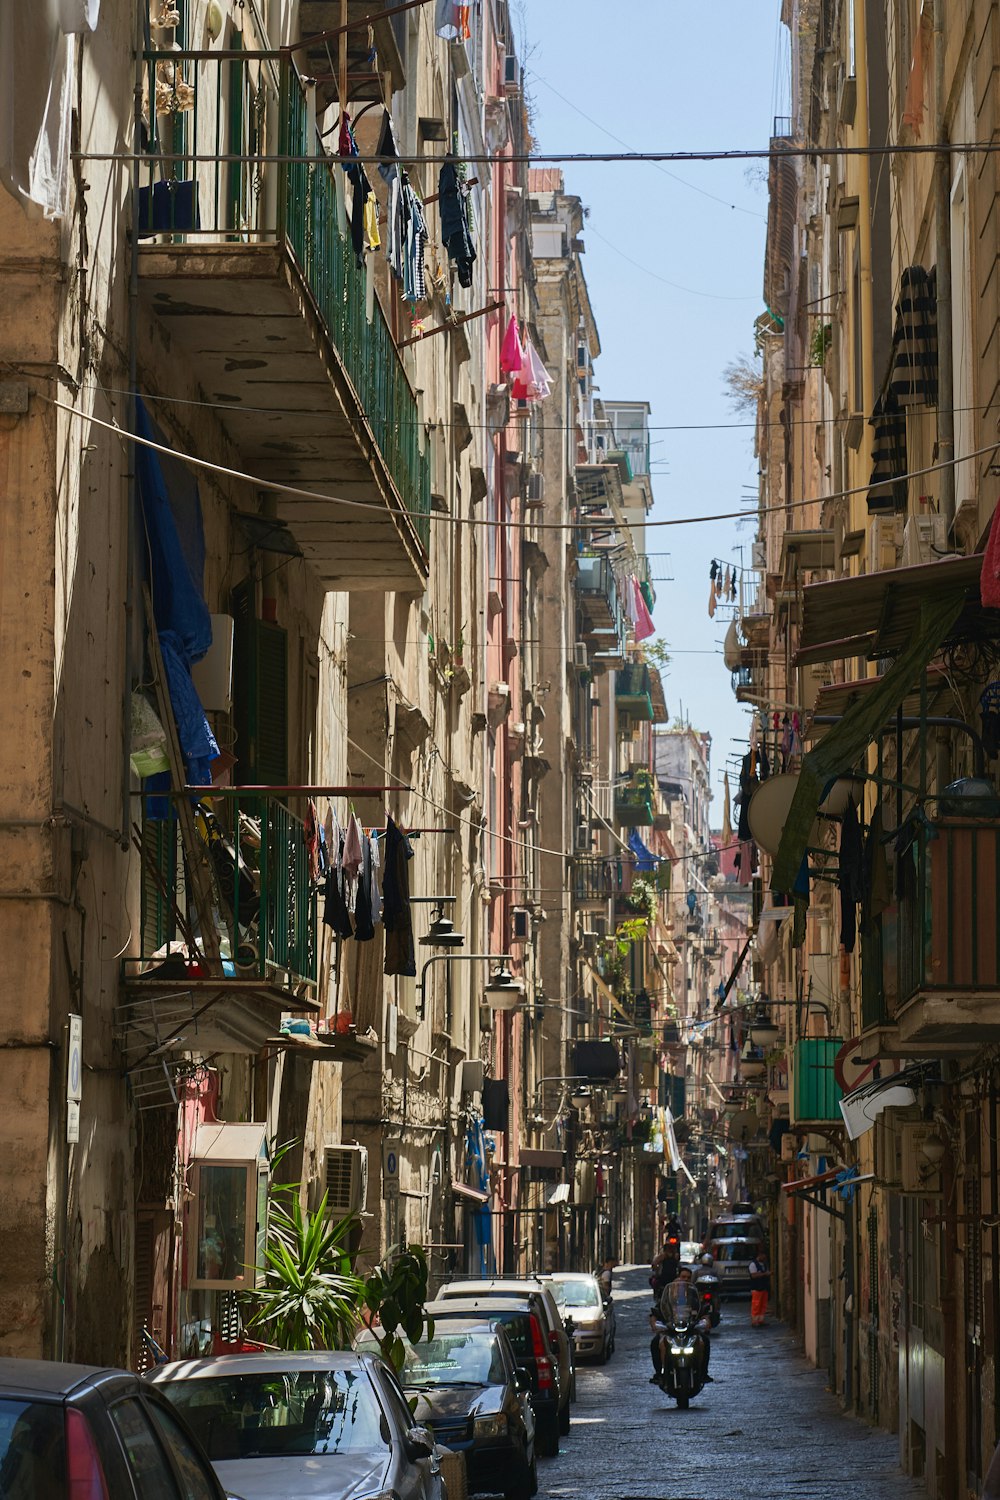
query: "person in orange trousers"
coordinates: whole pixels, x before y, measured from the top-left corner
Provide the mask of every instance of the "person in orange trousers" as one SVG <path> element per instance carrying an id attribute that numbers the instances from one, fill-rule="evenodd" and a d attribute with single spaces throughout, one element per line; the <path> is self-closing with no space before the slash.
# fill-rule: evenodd
<path id="1" fill-rule="evenodd" d="M 751 1327 L 759 1327 L 764 1325 L 770 1291 L 770 1272 L 766 1256 L 761 1249 L 749 1266 L 751 1285 Z"/>

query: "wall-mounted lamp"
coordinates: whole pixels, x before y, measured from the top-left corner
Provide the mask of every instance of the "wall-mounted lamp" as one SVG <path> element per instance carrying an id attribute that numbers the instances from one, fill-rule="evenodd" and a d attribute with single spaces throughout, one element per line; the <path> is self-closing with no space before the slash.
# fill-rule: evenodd
<path id="1" fill-rule="evenodd" d="M 484 990 L 488 1005 L 493 1009 L 507 1010 L 516 1009 L 525 993 L 525 986 L 523 981 L 515 977 L 510 969 L 508 960 L 503 959 L 494 971 Z"/>
<path id="2" fill-rule="evenodd" d="M 427 934 L 420 939 L 420 945 L 436 948 L 455 949 L 464 946 L 465 940 L 464 934 L 456 930 L 453 923 L 444 913 L 444 903 L 454 901 L 454 897 L 433 898 L 431 924 Z"/>
<path id="3" fill-rule="evenodd" d="M 418 1010 L 418 1019 L 422 1021 L 425 1017 L 426 1005 L 426 978 L 428 969 L 435 963 L 482 962 L 499 965 L 501 969 L 505 968 L 511 984 L 505 985 L 504 993 L 510 996 L 512 984 L 523 996 L 524 986 L 522 981 L 515 980 L 509 969 L 511 954 L 456 954 L 444 953 L 432 955 L 424 964 L 416 988 L 419 995 Z"/>

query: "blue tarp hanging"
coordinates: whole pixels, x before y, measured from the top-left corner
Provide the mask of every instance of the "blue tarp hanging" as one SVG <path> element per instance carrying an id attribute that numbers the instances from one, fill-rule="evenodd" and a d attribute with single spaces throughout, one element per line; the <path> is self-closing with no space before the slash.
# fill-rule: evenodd
<path id="1" fill-rule="evenodd" d="M 633 829 L 630 833 L 628 841 L 629 847 L 635 857 L 635 867 L 638 873 L 649 873 L 655 870 L 658 861 L 642 840 L 637 831 Z"/>
<path id="2" fill-rule="evenodd" d="M 191 666 L 205 655 L 212 642 L 211 618 L 203 596 L 204 536 L 197 481 L 180 459 L 163 458 L 152 449 L 136 445 L 136 469 L 146 540 L 147 575 L 157 632 L 188 783 L 194 786 L 211 784 L 211 762 L 220 752 L 191 678 Z M 136 401 L 136 429 L 139 436 L 165 445 L 164 434 L 153 424 L 141 400 Z M 169 785 L 166 778 L 150 778 L 149 788 Z"/>

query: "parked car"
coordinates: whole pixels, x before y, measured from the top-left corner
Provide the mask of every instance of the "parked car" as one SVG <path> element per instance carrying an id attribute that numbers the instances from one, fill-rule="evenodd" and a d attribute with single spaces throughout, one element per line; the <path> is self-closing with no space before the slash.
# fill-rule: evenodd
<path id="1" fill-rule="evenodd" d="M 550 1289 L 565 1322 L 571 1320 L 575 1356 L 577 1360 L 592 1359 L 603 1365 L 615 1349 L 616 1318 L 613 1297 L 604 1300 L 598 1278 L 592 1274 L 566 1272 L 547 1275 L 543 1281 Z"/>
<path id="2" fill-rule="evenodd" d="M 713 1244 L 724 1239 L 746 1238 L 755 1239 L 764 1247 L 767 1238 L 763 1220 L 753 1212 L 744 1213 L 735 1211 L 721 1213 L 711 1223 L 703 1248 L 709 1250 L 714 1254 Z"/>
<path id="3" fill-rule="evenodd" d="M 161 1500 L 226 1500 L 223 1486 L 190 1430 L 165 1399 L 137 1375 L 119 1370 L 47 1361 L 0 1359 L 0 1495 L 6 1500 L 106 1500 L 144 1500 L 154 1495 Z"/>
<path id="4" fill-rule="evenodd" d="M 703 1251 L 703 1247 L 700 1242 L 693 1240 L 681 1240 L 680 1245 L 680 1264 L 694 1267 Z"/>
<path id="5" fill-rule="evenodd" d="M 489 1322 L 490 1326 L 503 1327 L 510 1341 L 517 1366 L 527 1377 L 536 1425 L 536 1445 L 538 1453 L 544 1456 L 553 1456 L 558 1453 L 560 1432 L 560 1389 L 558 1363 L 548 1341 L 537 1295 L 520 1299 L 484 1297 L 443 1298 L 426 1305 L 425 1312 L 433 1319 L 435 1336 L 441 1334 L 457 1320 L 461 1326 L 469 1326 L 470 1321 Z"/>
<path id="6" fill-rule="evenodd" d="M 324 1500 L 370 1500 L 390 1493 L 398 1500 L 447 1500 L 433 1434 L 416 1424 L 394 1372 L 383 1359 L 367 1354 L 321 1351 L 300 1353 L 283 1351 L 175 1362 L 158 1367 L 148 1377 L 191 1427 L 211 1460 L 220 1480 L 249 1500 L 301 1500 L 322 1496 Z"/>
<path id="7" fill-rule="evenodd" d="M 398 1379 L 409 1399 L 415 1398 L 414 1419 L 431 1430 L 440 1445 L 463 1455 L 469 1491 L 500 1491 L 510 1500 L 529 1500 L 538 1490 L 534 1445 L 535 1419 L 528 1395 L 529 1377 L 518 1367 L 507 1333 L 476 1314 L 471 1319 L 447 1319 L 434 1329 L 433 1337 L 413 1344 L 403 1336 L 405 1359 Z M 378 1346 L 374 1334 L 365 1330 L 356 1341 L 356 1347 L 369 1352 Z"/>
<path id="8" fill-rule="evenodd" d="M 575 1398 L 574 1353 L 573 1344 L 566 1331 L 558 1306 L 549 1289 L 540 1278 L 532 1276 L 523 1278 L 499 1278 L 475 1280 L 456 1280 L 445 1284 L 438 1292 L 438 1299 L 468 1296 L 487 1296 L 495 1298 L 520 1298 L 528 1295 L 541 1298 L 541 1312 L 548 1342 L 558 1361 L 560 1385 L 560 1432 L 565 1435 L 570 1431 L 570 1404 Z"/>

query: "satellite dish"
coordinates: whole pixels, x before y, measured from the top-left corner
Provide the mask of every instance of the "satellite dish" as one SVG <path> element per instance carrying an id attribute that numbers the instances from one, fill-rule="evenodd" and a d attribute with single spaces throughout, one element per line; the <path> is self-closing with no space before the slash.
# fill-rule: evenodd
<path id="1" fill-rule="evenodd" d="M 755 790 L 748 805 L 747 816 L 751 833 L 756 843 L 769 855 L 777 854 L 789 810 L 799 782 L 798 772 L 778 774 L 767 778 Z M 815 828 L 810 834 L 809 843 L 816 843 Z"/>
<path id="2" fill-rule="evenodd" d="M 731 1142 L 745 1143 L 753 1139 L 758 1134 L 759 1124 L 758 1117 L 755 1111 L 748 1109 L 743 1109 L 734 1114 L 729 1120 L 728 1137 Z"/>

